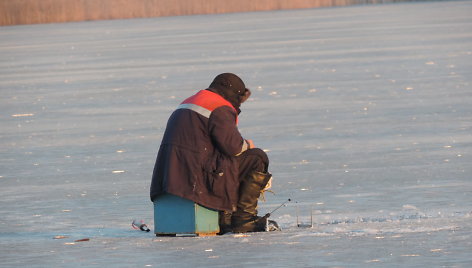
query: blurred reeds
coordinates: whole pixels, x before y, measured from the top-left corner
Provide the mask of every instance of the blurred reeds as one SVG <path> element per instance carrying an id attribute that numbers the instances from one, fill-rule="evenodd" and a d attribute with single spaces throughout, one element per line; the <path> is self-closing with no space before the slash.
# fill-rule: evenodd
<path id="1" fill-rule="evenodd" d="M 131 18 L 139 18 L 182 15 L 205 14 L 271 10 L 288 9 L 294 9 L 361 4 L 396 2 L 409 1 L 410 0 L 0 0 L 0 25 L 5 25 L 28 24 L 62 22 L 93 20 L 122 19 Z"/>

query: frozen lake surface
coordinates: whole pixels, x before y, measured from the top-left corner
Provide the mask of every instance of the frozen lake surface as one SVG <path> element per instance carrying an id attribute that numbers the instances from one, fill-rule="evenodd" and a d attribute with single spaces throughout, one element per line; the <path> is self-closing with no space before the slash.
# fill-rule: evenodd
<path id="1" fill-rule="evenodd" d="M 472 260 L 472 1 L 445 1 L 251 13 L 4 27 L 0 27 L 0 267 L 363 267 L 367 266 L 440 267 L 471 267 Z M 184 98 L 208 86 L 214 76 L 222 72 L 238 73 L 253 90 L 253 97 L 241 107 L 240 131 L 269 153 L 275 195 L 267 193 L 267 202 L 259 204 L 261 214 L 270 211 L 289 198 L 294 200 L 273 215 L 283 228 L 281 232 L 199 238 L 164 238 L 131 229 L 132 219 L 142 219 L 153 229 L 152 205 L 148 196 L 153 164 L 168 116 Z M 310 210 L 313 214 L 314 228 L 297 228 L 297 218 L 305 224 L 310 222 Z"/>

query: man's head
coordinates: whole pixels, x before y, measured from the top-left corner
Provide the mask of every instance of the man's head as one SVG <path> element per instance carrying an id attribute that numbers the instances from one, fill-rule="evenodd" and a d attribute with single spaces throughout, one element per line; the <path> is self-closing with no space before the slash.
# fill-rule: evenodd
<path id="1" fill-rule="evenodd" d="M 245 86 L 244 82 L 236 75 L 232 73 L 222 73 L 215 77 L 212 83 L 210 84 L 209 88 L 213 90 L 217 93 L 222 96 L 232 104 L 239 112 L 239 108 L 241 104 L 248 99 L 252 92 L 247 88 Z"/>

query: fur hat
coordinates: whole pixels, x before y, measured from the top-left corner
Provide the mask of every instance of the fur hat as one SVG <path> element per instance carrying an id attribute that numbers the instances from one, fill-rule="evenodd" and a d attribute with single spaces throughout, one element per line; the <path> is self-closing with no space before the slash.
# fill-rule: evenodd
<path id="1" fill-rule="evenodd" d="M 222 96 L 227 100 L 237 109 L 238 113 L 241 112 L 239 108 L 241 104 L 248 99 L 251 94 L 251 92 L 245 85 L 241 78 L 236 75 L 232 73 L 223 73 L 216 76 L 210 85 L 209 89 Z"/>

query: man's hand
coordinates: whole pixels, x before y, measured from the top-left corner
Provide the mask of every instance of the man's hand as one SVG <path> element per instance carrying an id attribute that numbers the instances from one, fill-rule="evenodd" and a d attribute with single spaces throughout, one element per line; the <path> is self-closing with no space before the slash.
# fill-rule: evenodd
<path id="1" fill-rule="evenodd" d="M 247 143 L 249 147 L 249 149 L 251 149 L 255 148 L 254 144 L 252 140 L 246 140 Z"/>

